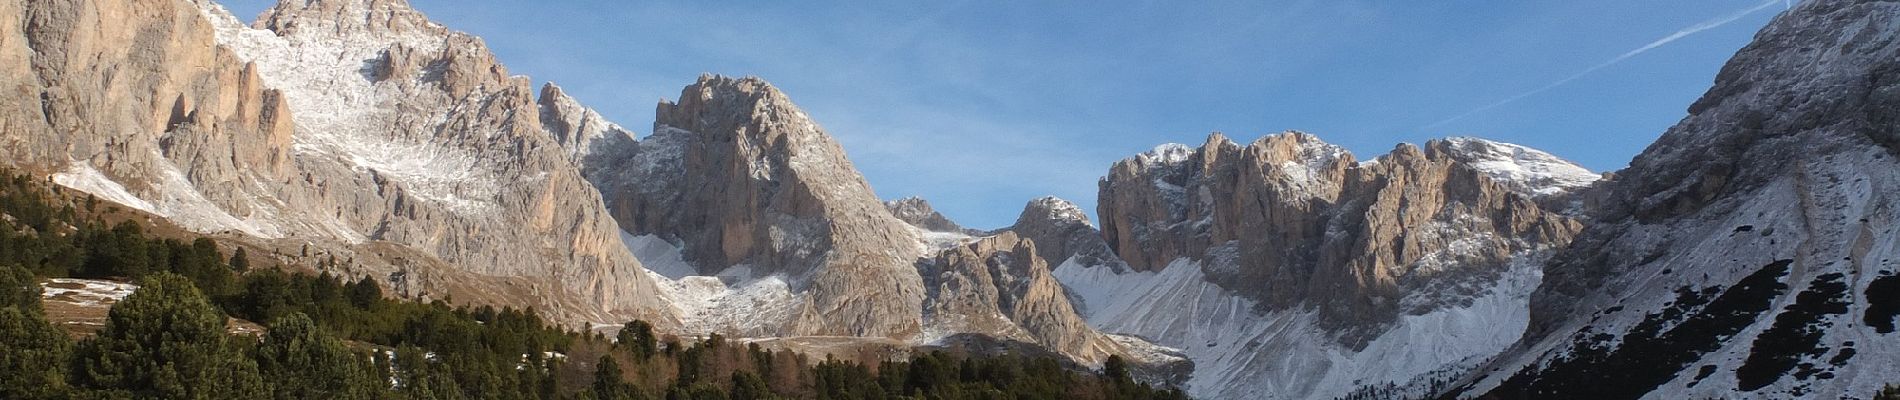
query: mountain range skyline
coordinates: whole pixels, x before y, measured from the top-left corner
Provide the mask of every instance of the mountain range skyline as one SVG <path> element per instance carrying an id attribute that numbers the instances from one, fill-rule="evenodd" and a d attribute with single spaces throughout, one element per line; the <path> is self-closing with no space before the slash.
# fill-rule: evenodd
<path id="1" fill-rule="evenodd" d="M 418 0 L 412 5 L 435 20 L 482 37 L 514 73 L 552 82 L 642 136 L 651 134 L 652 106 L 701 73 L 764 77 L 789 93 L 841 142 L 881 198 L 924 197 L 949 218 L 970 227 L 988 229 L 1010 225 L 1020 203 L 1051 194 L 1094 210 L 1096 182 L 1109 164 L 1164 143 L 1198 143 L 1213 131 L 1244 141 L 1288 130 L 1308 131 L 1360 154 L 1382 154 L 1394 145 L 1454 136 L 1474 136 L 1545 149 L 1600 173 L 1621 169 L 1642 147 L 1683 116 L 1683 108 L 1706 88 L 1717 68 L 1784 4 L 1778 1 L 1603 2 L 1586 4 L 1408 5 L 1343 2 L 1234 2 L 1160 8 L 1133 2 L 1120 7 L 1055 7 L 957 2 L 920 7 L 861 7 L 704 2 L 621 3 L 505 1 L 470 3 Z M 1723 21 L 1607 67 L 1603 62 L 1712 21 Z M 269 0 L 236 0 L 222 3 L 245 21 L 276 2 Z"/>

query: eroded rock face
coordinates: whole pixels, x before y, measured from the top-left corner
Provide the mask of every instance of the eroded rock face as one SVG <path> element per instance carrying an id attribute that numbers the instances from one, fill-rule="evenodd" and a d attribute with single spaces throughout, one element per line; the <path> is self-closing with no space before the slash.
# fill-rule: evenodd
<path id="1" fill-rule="evenodd" d="M 947 250 L 922 263 L 921 267 L 930 293 L 924 314 L 941 332 L 978 333 L 998 338 L 1038 344 L 1088 365 L 1098 365 L 1110 355 L 1127 353 L 1127 349 L 1091 327 L 1077 313 L 1062 285 L 1051 274 L 1051 267 L 1038 252 L 1036 244 L 1011 232 L 1004 232 Z"/>
<path id="2" fill-rule="evenodd" d="M 1468 155 L 1469 150 L 1500 148 L 1503 144 L 1474 145 L 1470 139 L 1437 140 L 1420 147 L 1405 144 L 1374 160 L 1359 164 L 1350 153 L 1302 132 L 1267 136 L 1243 147 L 1216 133 L 1199 149 L 1173 144 L 1117 163 L 1101 184 L 1099 213 L 1107 243 L 1135 270 L 1152 272 L 1182 257 L 1204 261 L 1209 279 L 1235 292 L 1258 297 L 1268 308 L 1281 309 L 1307 304 L 1317 306 L 1333 327 L 1359 327 L 1396 317 L 1402 311 L 1421 312 L 1431 304 L 1399 304 L 1408 292 L 1443 279 L 1495 276 L 1518 254 L 1564 245 L 1580 227 L 1575 220 L 1539 205 L 1534 196 L 1520 188 L 1547 188 L 1532 181 L 1511 181 L 1468 160 L 1491 158 Z"/>
<path id="3" fill-rule="evenodd" d="M 215 4 L 198 0 L 0 1 L 0 14 L 21 16 L 0 24 L 0 69 L 7 69 L 3 138 L 10 162 L 51 173 L 56 181 L 158 214 L 190 229 L 292 250 L 291 263 L 311 253 L 340 256 L 349 275 L 373 275 L 405 294 L 453 295 L 467 302 L 534 306 L 560 321 L 613 321 L 637 316 L 663 322 L 670 319 L 650 280 L 619 241 L 617 230 L 565 146 L 540 120 L 542 108 L 526 78 L 509 76 L 478 39 L 434 24 L 400 0 L 285 1 L 266 13 L 252 29 Z"/>
<path id="4" fill-rule="evenodd" d="M 840 335 L 908 337 L 918 334 L 923 297 L 922 284 L 913 264 L 923 251 L 914 232 L 885 208 L 836 143 L 782 93 L 760 79 L 706 76 L 683 90 L 679 101 L 659 104 L 654 136 L 634 144 L 618 144 L 635 150 L 615 158 L 602 154 L 587 167 L 624 229 L 634 234 L 655 234 L 685 243 L 685 258 L 709 276 L 735 265 L 746 265 L 754 276 L 781 274 L 790 278 L 808 306 L 794 321 L 785 321 L 781 335 Z"/>

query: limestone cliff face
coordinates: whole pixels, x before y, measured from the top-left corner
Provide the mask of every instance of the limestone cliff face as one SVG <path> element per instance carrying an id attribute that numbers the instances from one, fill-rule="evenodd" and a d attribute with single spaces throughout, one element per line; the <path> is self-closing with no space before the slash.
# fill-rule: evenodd
<path id="1" fill-rule="evenodd" d="M 176 159 L 185 174 L 232 177 L 240 167 L 260 169 L 256 179 L 265 182 L 283 180 L 288 162 L 291 117 L 281 92 L 261 84 L 256 67 L 213 44 L 214 28 L 186 4 L 164 1 L 132 2 L 48 2 L 44 1 L 0 1 L 0 12 L 10 17 L 0 23 L 0 68 L 8 72 L 0 80 L 7 92 L 0 136 L 10 162 L 48 171 L 62 169 L 68 161 L 99 162 L 106 173 L 143 182 L 159 181 L 168 172 L 148 167 L 153 159 Z M 232 180 L 213 190 L 227 190 L 255 182 Z"/>
<path id="2" fill-rule="evenodd" d="M 1200 148 L 1172 145 L 1116 163 L 1101 184 L 1099 213 L 1109 246 L 1135 270 L 1155 271 L 1182 257 L 1205 261 L 1209 279 L 1233 291 L 1257 297 L 1272 309 L 1316 305 L 1337 326 L 1358 326 L 1395 317 L 1400 311 L 1421 312 L 1431 304 L 1399 304 L 1408 292 L 1442 279 L 1492 276 L 1519 254 L 1564 245 L 1580 227 L 1577 221 L 1539 205 L 1532 193 L 1519 192 L 1492 169 L 1469 162 L 1467 139 L 1436 140 L 1419 147 L 1407 144 L 1364 164 L 1343 149 L 1301 132 L 1267 136 L 1243 147 L 1216 133 Z"/>
<path id="3" fill-rule="evenodd" d="M 776 333 L 784 335 L 839 335 L 909 337 L 919 332 L 923 287 L 913 263 L 923 253 L 916 233 L 884 207 L 835 141 L 777 89 L 759 79 L 706 76 L 684 89 L 678 101 L 659 104 L 653 137 L 636 143 L 605 143 L 633 152 L 592 158 L 588 169 L 623 228 L 632 233 L 661 235 L 686 244 L 684 257 L 710 276 L 735 265 L 746 265 L 753 276 L 784 275 L 807 303 L 803 311 Z"/>
<path id="4" fill-rule="evenodd" d="M 434 24 L 400 0 L 318 0 L 281 2 L 249 28 L 208 0 L 136 0 L 128 1 L 0 1 L 0 29 L 0 82 L 11 92 L 0 104 L 5 115 L 0 134 L 11 162 L 52 174 L 57 181 L 162 215 L 191 229 L 288 248 L 315 247 L 315 252 L 357 261 L 348 273 L 374 275 L 415 294 L 456 294 L 464 300 L 537 307 L 562 320 L 670 319 L 649 278 L 618 240 L 617 230 L 595 192 L 581 176 L 567 144 L 541 121 L 543 108 L 527 78 L 509 76 L 478 39 Z"/>
<path id="5" fill-rule="evenodd" d="M 1061 283 L 1057 281 L 1034 242 L 1009 231 L 948 249 L 921 263 L 930 295 L 925 307 L 925 315 L 943 332 L 980 333 L 999 338 L 1038 344 L 1088 365 L 1098 365 L 1110 355 L 1125 354 L 1128 350 L 1105 335 L 1093 329 L 1077 313 Z"/>

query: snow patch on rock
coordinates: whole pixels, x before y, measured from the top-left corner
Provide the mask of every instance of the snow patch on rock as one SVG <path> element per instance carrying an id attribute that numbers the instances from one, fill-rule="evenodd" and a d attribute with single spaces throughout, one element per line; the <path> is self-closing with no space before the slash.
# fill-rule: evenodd
<path id="1" fill-rule="evenodd" d="M 1530 193 L 1537 196 L 1555 195 L 1589 186 L 1602 179 L 1602 175 L 1546 152 L 1519 145 L 1469 137 L 1454 137 L 1443 140 L 1450 145 L 1454 157 L 1498 182 L 1512 187 L 1522 193 Z"/>
<path id="2" fill-rule="evenodd" d="M 410 117 L 401 103 L 408 95 L 395 85 L 379 84 L 367 77 L 365 71 L 374 68 L 388 49 L 399 46 L 426 51 L 439 51 L 448 45 L 447 37 L 420 28 L 393 33 L 380 31 L 345 33 L 319 27 L 304 27 L 298 35 L 280 36 L 270 30 L 247 27 L 217 3 L 205 1 L 201 9 L 216 28 L 216 40 L 242 59 L 256 64 L 259 77 L 271 87 L 282 91 L 294 112 L 293 150 L 301 155 L 324 155 L 337 157 L 362 172 L 372 171 L 402 183 L 416 197 L 442 204 L 447 210 L 464 215 L 492 214 L 501 207 L 493 202 L 501 189 L 494 165 L 467 151 L 388 131 L 391 122 Z M 426 126 L 441 127 L 448 123 L 446 114 L 427 116 Z M 425 73 L 412 79 L 427 79 Z"/>

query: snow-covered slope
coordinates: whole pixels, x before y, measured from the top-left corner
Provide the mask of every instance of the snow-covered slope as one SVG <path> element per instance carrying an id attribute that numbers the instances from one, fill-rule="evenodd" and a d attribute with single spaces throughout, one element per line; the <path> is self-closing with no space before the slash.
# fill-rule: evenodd
<path id="1" fill-rule="evenodd" d="M 1689 114 L 1603 187 L 1609 200 L 1591 214 L 1592 226 L 1547 266 L 1544 283 L 1533 296 L 1531 326 L 1524 339 L 1456 392 L 1463 397 L 1649 399 L 1716 398 L 1868 398 L 1884 385 L 1900 382 L 1900 339 L 1890 327 L 1897 307 L 1900 215 L 1892 207 L 1900 202 L 1900 123 L 1900 79 L 1900 4 L 1874 1 L 1810 0 L 1777 17 L 1724 67 L 1711 90 L 1689 108 Z"/>
<path id="2" fill-rule="evenodd" d="M 1360 392 L 1420 398 L 1486 360 L 1517 340 L 1528 319 L 1527 300 L 1541 276 L 1532 258 L 1526 258 L 1498 280 L 1474 284 L 1480 294 L 1459 304 L 1401 318 L 1360 350 L 1342 345 L 1331 337 L 1338 335 L 1320 326 L 1314 313 L 1304 310 L 1284 310 L 1260 313 L 1256 302 L 1208 282 L 1199 263 L 1181 258 L 1160 271 L 1116 273 L 1113 268 L 1064 262 L 1054 274 L 1082 300 L 1090 323 L 1103 331 L 1138 336 L 1182 351 L 1196 366 L 1187 388 L 1195 397 L 1215 399 L 1330 399 Z"/>

